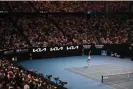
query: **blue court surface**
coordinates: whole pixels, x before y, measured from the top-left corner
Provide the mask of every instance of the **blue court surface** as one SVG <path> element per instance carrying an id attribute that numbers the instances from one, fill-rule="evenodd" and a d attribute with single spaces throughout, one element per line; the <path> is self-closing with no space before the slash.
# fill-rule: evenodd
<path id="1" fill-rule="evenodd" d="M 20 62 L 19 63 L 19 64 L 28 69 L 31 69 L 38 72 L 39 73 L 44 73 L 42 74 L 47 75 L 52 74 L 53 77 L 58 77 L 63 81 L 67 81 L 68 83 L 68 84 L 64 86 L 67 87 L 69 89 L 131 89 L 129 88 L 118 85 L 121 87 L 116 88 L 108 85 L 102 84 L 100 80 L 98 81 L 89 77 L 89 75 L 89 73 L 94 72 L 96 73 L 97 71 L 102 70 L 100 71 L 109 70 L 115 68 L 114 66 L 110 67 L 106 67 L 106 68 L 103 66 L 102 68 L 102 65 L 106 65 L 110 64 L 111 65 L 115 65 L 120 67 L 117 69 L 125 69 L 124 71 L 126 71 L 126 69 L 129 69 L 129 70 L 133 68 L 133 61 L 130 61 L 130 59 L 126 58 L 123 59 L 114 57 L 106 56 L 91 56 L 91 58 L 90 67 L 88 66 L 87 61 L 88 56 L 72 56 L 74 57 L 69 57 L 53 58 L 41 59 L 31 60 L 27 60 Z M 79 69 L 75 69 L 79 72 L 77 73 L 75 73 L 71 71 L 66 70 L 68 69 L 72 70 L 71 69 L 77 68 Z M 95 66 L 96 65 L 101 65 L 99 68 L 93 66 Z M 83 74 L 88 75 L 88 76 L 85 76 L 81 74 Z M 132 70 L 129 72 L 133 72 Z M 122 71 L 120 72 L 121 74 L 122 72 Z M 84 69 L 87 68 L 88 68 L 88 69 Z M 97 74 L 96 76 L 98 76 Z M 100 68 L 102 69 L 99 69 Z"/>

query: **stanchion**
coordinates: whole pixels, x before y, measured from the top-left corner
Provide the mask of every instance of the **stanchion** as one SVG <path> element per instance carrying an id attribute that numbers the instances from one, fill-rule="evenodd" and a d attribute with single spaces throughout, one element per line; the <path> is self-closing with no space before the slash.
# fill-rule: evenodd
<path id="1" fill-rule="evenodd" d="M 103 74 L 102 76 L 101 83 L 103 83 Z"/>

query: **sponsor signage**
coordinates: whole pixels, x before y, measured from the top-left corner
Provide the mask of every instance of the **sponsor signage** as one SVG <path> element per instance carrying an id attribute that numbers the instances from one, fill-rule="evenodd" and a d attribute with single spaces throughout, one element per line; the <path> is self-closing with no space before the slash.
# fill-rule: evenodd
<path id="1" fill-rule="evenodd" d="M 10 54 L 14 52 L 14 50 L 8 50 L 4 51 L 4 54 Z"/>
<path id="2" fill-rule="evenodd" d="M 48 48 L 33 48 L 33 52 L 45 52 L 47 49 Z"/>
<path id="3" fill-rule="evenodd" d="M 16 53 L 21 53 L 28 52 L 28 49 L 16 49 Z"/>
<path id="4" fill-rule="evenodd" d="M 96 48 L 101 49 L 105 46 L 103 45 L 95 45 Z"/>
<path id="5" fill-rule="evenodd" d="M 35 52 L 42 52 L 51 51 L 49 52 L 57 51 L 70 50 L 74 50 L 79 49 L 79 46 L 63 46 L 65 47 L 60 46 L 62 47 L 56 47 L 44 48 L 33 48 L 32 50 L 33 54 Z"/>
<path id="6" fill-rule="evenodd" d="M 83 45 L 83 48 L 86 49 L 90 49 L 92 45 Z"/>
<path id="7" fill-rule="evenodd" d="M 66 50 L 72 50 L 79 49 L 79 46 L 66 46 Z"/>
<path id="8" fill-rule="evenodd" d="M 93 51 L 98 51 L 93 53 L 99 53 L 103 55 L 106 55 L 108 50 L 111 51 L 116 52 L 124 50 L 120 48 L 122 47 L 121 46 L 122 45 L 114 45 L 116 44 L 111 45 L 107 44 L 108 45 L 104 44 L 106 45 L 97 45 L 91 44 L 93 45 L 89 44 L 88 45 L 87 44 L 83 45 L 72 45 L 62 46 L 46 47 L 42 47 L 30 48 L 14 49 L 4 49 L 0 50 L 0 55 L 7 55 L 5 56 L 11 55 L 15 55 L 20 54 L 20 55 L 24 53 L 27 53 L 27 55 L 33 56 L 37 56 L 39 53 L 40 58 L 42 56 L 40 55 L 45 56 L 46 54 L 46 56 L 50 55 L 51 57 L 53 52 L 55 53 L 54 56 L 56 55 L 56 51 L 59 56 L 61 51 L 63 53 L 60 55 L 65 55 L 69 54 L 70 51 L 75 51 L 71 53 L 75 54 L 74 55 L 79 53 L 80 55 L 80 52 L 84 49 L 90 50 L 91 49 Z M 132 46 L 130 45 L 125 45 L 123 46 L 122 46 L 124 49 L 131 50 L 133 48 L 133 44 Z M 30 54 L 34 53 L 34 55 L 30 55 Z M 97 49 L 99 50 L 94 50 Z M 119 48 L 118 46 L 119 46 L 120 46 Z M 104 51 L 103 49 L 104 47 Z M 130 49 L 129 47 L 130 46 Z"/>
<path id="9" fill-rule="evenodd" d="M 52 47 L 51 46 L 50 51 L 59 51 L 63 50 L 63 47 Z"/>

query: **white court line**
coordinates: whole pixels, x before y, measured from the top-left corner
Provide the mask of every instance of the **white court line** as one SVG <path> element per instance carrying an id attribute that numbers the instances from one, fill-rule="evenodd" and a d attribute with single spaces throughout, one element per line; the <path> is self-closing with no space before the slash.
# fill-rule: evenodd
<path id="1" fill-rule="evenodd" d="M 74 71 L 76 71 L 76 73 L 81 73 L 83 75 L 83 74 L 88 76 L 86 73 L 80 72 L 75 70 Z M 113 87 L 112 86 L 106 85 L 104 84 L 104 86 L 112 88 L 112 89 L 117 89 Z M 93 83 L 88 85 L 96 85 L 96 84 L 100 84 L 100 83 L 103 84 L 103 83 L 100 82 L 100 83 Z M 96 78 L 91 76 L 90 77 L 94 78 L 94 79 L 96 79 L 96 80 L 93 80 L 93 79 L 89 79 L 97 82 L 96 80 L 100 80 Z M 85 76 L 82 76 L 82 77 L 85 77 Z M 78 74 L 79 75 L 79 74 Z M 81 76 L 81 75 L 80 75 Z"/>
<path id="2" fill-rule="evenodd" d="M 112 66 L 110 65 L 114 66 L 112 65 L 116 66 L 120 67 L 120 68 L 133 71 L 133 70 L 122 66 L 110 63 L 108 63 L 109 65 L 107 66 Z"/>
<path id="3" fill-rule="evenodd" d="M 109 73 L 110 71 L 112 71 L 112 70 L 120 70 L 123 69 L 124 72 L 124 69 L 122 67 L 119 66 L 120 68 L 117 68 L 117 69 L 104 70 L 104 71 L 102 71 L 103 73 L 106 73 L 107 72 Z M 101 72 L 101 71 L 89 72 L 89 74 L 92 74 L 92 73 L 98 73 L 98 72 Z M 132 73 L 133 72 L 117 73 L 118 74 Z M 108 63 L 107 66 L 114 66 Z M 109 75 L 116 75 L 116 74 L 109 74 Z M 71 69 L 76 71 L 75 69 Z M 125 70 L 127 70 L 125 67 Z M 115 66 L 117 66 L 116 64 Z M 79 68 L 81 68 L 80 66 Z M 97 65 L 100 66 L 100 65 Z M 105 75 L 103 74 L 103 75 Z M 107 74 L 106 75 L 107 76 Z M 76 67 L 77 68 L 77 67 Z M 121 69 L 120 68 L 121 68 Z M 128 70 L 129 70 L 129 69 Z M 82 73 L 81 73 L 82 74 Z"/>
<path id="4" fill-rule="evenodd" d="M 120 85 L 109 82 L 110 84 L 115 85 L 119 87 L 125 89 L 129 89 L 127 88 L 126 88 Z M 115 89 L 116 89 L 116 88 L 115 87 Z"/>
<path id="5" fill-rule="evenodd" d="M 107 66 L 113 66 L 113 65 L 121 68 L 107 70 L 103 71 L 104 72 L 110 72 L 112 70 L 119 70 L 123 69 L 123 71 L 126 70 L 133 71 L 133 70 L 127 68 L 117 65 L 112 64 L 110 63 L 111 64 L 107 63 L 106 62 Z M 96 71 L 94 72 L 89 72 L 89 74 L 92 73 L 102 72 L 100 71 Z M 117 73 L 119 74 L 132 73 L 133 73 L 133 72 L 127 72 L 123 73 Z M 112 74 L 115 75 L 117 74 Z"/>
<path id="6" fill-rule="evenodd" d="M 107 83 L 109 83 L 117 86 L 124 89 L 129 89 L 127 88 L 126 88 L 117 84 L 116 84 L 109 82 Z M 73 71 L 75 71 L 77 73 L 81 73 L 82 75 L 87 75 L 88 77 L 88 74 L 81 72 L 78 71 L 73 69 Z M 93 77 L 89 75 L 91 77 L 97 80 L 100 80 L 97 78 Z M 115 89 L 117 89 L 111 86 L 107 85 L 107 86 L 112 88 Z M 108 72 L 110 71 L 105 71 Z M 116 75 L 115 73 L 114 75 Z M 93 80 L 92 78 L 91 80 Z M 97 72 L 98 72 L 98 71 L 97 70 Z M 86 76 L 84 76 L 84 77 L 85 77 Z M 91 85 L 91 84 L 90 83 L 90 85 Z M 92 85 L 93 85 L 93 84 L 92 83 Z M 94 83 L 94 85 L 95 85 L 95 84 Z"/>
<path id="7" fill-rule="evenodd" d="M 90 86 L 93 85 L 101 85 L 101 84 L 107 87 L 114 89 L 117 89 L 108 85 L 106 85 L 102 83 L 93 83 L 91 84 L 86 84 Z"/>
<path id="8" fill-rule="evenodd" d="M 119 70 L 123 69 L 124 72 L 124 69 L 122 67 L 121 69 L 119 68 L 115 69 L 111 69 L 102 71 L 102 72 L 106 73 L 104 72 L 109 72 L 113 70 Z M 96 71 L 94 72 L 89 72 L 89 74 L 101 72 L 101 71 Z M 133 72 L 129 72 L 127 73 L 131 73 Z M 76 69 L 71 69 L 74 70 Z M 107 66 L 109 66 L 108 64 Z M 116 75 L 115 73 L 114 75 Z M 111 65 L 110 64 L 110 66 L 111 66 Z M 80 68 L 81 68 L 81 67 L 80 66 Z"/>
<path id="9" fill-rule="evenodd" d="M 123 87 L 119 85 L 111 83 L 112 82 L 108 82 L 119 87 L 125 89 L 129 89 L 127 88 Z M 110 87 L 114 89 L 118 89 L 111 86 L 107 85 L 105 86 Z M 89 75 L 91 77 L 98 80 L 100 79 L 93 77 Z M 80 71 L 81 74 L 88 75 L 86 73 L 82 73 Z M 73 71 L 79 72 L 75 70 Z M 92 78 L 91 80 L 93 80 Z M 91 84 L 90 83 L 90 85 L 91 85 Z M 92 85 L 93 85 L 93 84 L 92 83 Z M 95 84 L 94 83 L 94 85 L 95 85 Z M 105 85 L 105 84 L 104 83 L 104 85 Z"/>
<path id="10" fill-rule="evenodd" d="M 77 72 L 75 73 L 80 73 L 84 75 L 88 75 L 87 76 L 89 75 L 83 72 L 80 72 L 76 70 L 73 69 L 73 71 Z M 100 80 L 96 78 L 91 76 L 93 78 L 97 80 Z"/>
<path id="11" fill-rule="evenodd" d="M 125 67 L 119 66 L 121 65 L 116 65 L 111 63 L 107 63 L 108 65 L 106 66 L 114 66 L 112 65 L 120 67 L 119 69 L 122 68 L 120 69 L 130 70 L 128 71 L 133 71 L 133 70 L 129 69 Z M 125 89 L 129 89 L 127 88 L 126 88 L 120 85 L 109 82 L 107 83 L 109 83 L 117 86 Z M 133 72 L 126 72 L 129 73 L 133 73 Z M 108 70 L 107 72 L 109 72 Z M 122 74 L 121 72 L 120 74 Z M 124 72 L 123 74 L 125 74 Z M 115 73 L 114 75 L 116 75 Z"/>
<path id="12" fill-rule="evenodd" d="M 127 89 L 129 88 L 126 88 L 120 85 L 110 82 L 107 83 L 114 85 L 115 85 L 121 88 Z M 119 76 L 119 75 L 118 74 L 118 76 Z"/>
<path id="13" fill-rule="evenodd" d="M 109 72 L 113 70 L 122 70 L 120 69 L 110 69 L 110 70 L 98 71 L 93 72 L 89 72 L 89 74 L 101 72 L 105 72 L 103 73 L 108 72 Z M 129 72 L 128 71 L 128 73 L 129 73 Z"/>
<path id="14" fill-rule="evenodd" d="M 105 63 L 107 66 L 113 66 L 113 65 L 116 66 L 121 67 L 117 69 L 111 69 L 109 70 L 108 71 L 107 70 L 102 72 L 109 72 L 110 70 L 121 70 L 121 69 L 125 69 L 125 70 L 132 70 L 118 65 L 115 65 L 111 63 Z M 79 73 L 83 75 L 87 75 L 88 76 L 88 74 L 82 72 L 80 72 L 74 69 L 71 69 L 77 73 Z M 118 86 L 119 87 L 124 89 L 129 89 L 124 87 L 117 84 L 113 84 L 113 83 L 109 82 L 111 84 Z M 117 89 L 113 87 L 112 86 L 106 85 L 104 84 L 105 86 L 113 88 L 113 89 Z M 94 78 L 94 79 L 99 80 L 98 78 L 96 78 L 89 75 L 91 78 Z M 93 84 L 89 84 L 89 85 L 95 85 L 100 83 L 93 83 Z M 101 72 L 101 71 L 95 71 L 95 72 L 91 72 L 91 73 L 97 73 L 97 72 Z M 104 64 L 100 64 L 100 65 L 104 65 Z M 128 73 L 132 73 L 132 72 L 128 72 Z M 124 75 L 125 73 L 123 73 Z M 114 74 L 115 76 L 116 74 Z M 83 76 L 84 78 L 85 76 Z M 93 79 L 90 79 L 93 80 Z M 122 68 L 120 69 L 120 68 Z M 120 74 L 122 74 L 120 73 Z M 77 67 L 76 67 L 77 68 Z M 133 71 L 133 70 L 132 71 Z M 90 73 L 89 73 L 90 74 Z"/>

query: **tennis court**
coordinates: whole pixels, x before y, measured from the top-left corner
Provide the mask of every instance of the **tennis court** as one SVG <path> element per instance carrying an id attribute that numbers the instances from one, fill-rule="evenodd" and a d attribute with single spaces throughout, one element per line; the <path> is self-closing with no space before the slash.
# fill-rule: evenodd
<path id="1" fill-rule="evenodd" d="M 133 89 L 133 69 L 127 69 L 127 68 L 112 64 L 104 64 L 100 65 L 93 65 L 81 67 L 67 68 L 64 69 L 73 73 L 75 73 L 82 76 L 90 79 L 93 80 L 97 81 L 102 83 L 103 80 L 103 84 L 104 84 L 108 85 L 114 89 Z"/>

